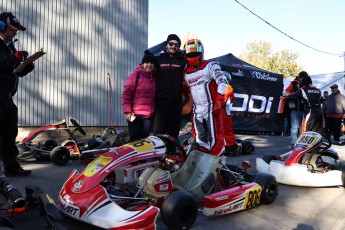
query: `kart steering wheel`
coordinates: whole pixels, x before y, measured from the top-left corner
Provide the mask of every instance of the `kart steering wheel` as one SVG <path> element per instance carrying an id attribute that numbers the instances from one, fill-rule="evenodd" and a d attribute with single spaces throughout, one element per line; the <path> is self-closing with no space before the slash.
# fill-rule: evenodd
<path id="1" fill-rule="evenodd" d="M 77 129 L 81 134 L 85 136 L 86 134 L 86 133 L 83 129 L 77 122 L 76 120 L 71 118 L 70 120 L 74 127 L 76 127 L 76 131 Z"/>
<path id="2" fill-rule="evenodd" d="M 166 147 L 166 157 L 179 163 L 184 163 L 186 160 L 186 153 L 184 149 L 180 143 L 174 138 L 168 135 L 167 135 L 160 134 L 156 136 L 161 139 L 164 143 Z"/>

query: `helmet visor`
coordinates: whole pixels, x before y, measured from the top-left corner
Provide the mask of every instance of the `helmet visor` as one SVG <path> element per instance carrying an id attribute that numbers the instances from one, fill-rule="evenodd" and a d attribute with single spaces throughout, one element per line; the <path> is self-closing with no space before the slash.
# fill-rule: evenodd
<path id="1" fill-rule="evenodd" d="M 185 52 L 186 54 L 193 53 L 202 53 L 203 51 L 203 47 L 199 45 L 195 44 L 189 44 L 191 45 L 187 45 L 185 48 Z"/>

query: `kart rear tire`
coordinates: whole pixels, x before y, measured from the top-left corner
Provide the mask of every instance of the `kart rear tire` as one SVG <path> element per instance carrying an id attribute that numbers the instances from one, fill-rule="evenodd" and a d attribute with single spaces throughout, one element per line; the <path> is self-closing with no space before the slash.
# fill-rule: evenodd
<path id="1" fill-rule="evenodd" d="M 341 178 L 343 186 L 344 188 L 345 186 L 345 164 L 343 163 L 341 163 L 338 168 L 338 171 L 339 169 L 342 173 Z"/>
<path id="2" fill-rule="evenodd" d="M 163 203 L 161 210 L 161 217 L 166 226 L 170 229 L 189 229 L 194 223 L 197 217 L 198 213 L 197 201 L 193 195 L 186 191 L 181 190 L 174 192 L 166 198 L 166 199 Z"/>
<path id="3" fill-rule="evenodd" d="M 266 155 L 262 158 L 267 164 L 271 164 L 269 163 L 273 160 L 278 160 L 277 156 L 273 155 Z"/>
<path id="4" fill-rule="evenodd" d="M 240 142 L 240 143 L 242 146 L 242 154 L 247 155 L 255 151 L 255 147 L 254 146 L 250 141 L 244 141 L 246 140 Z"/>
<path id="5" fill-rule="evenodd" d="M 266 205 L 273 203 L 275 201 L 276 197 L 278 194 L 278 184 L 274 176 L 270 174 L 266 173 L 259 173 L 254 176 L 254 181 L 262 187 L 262 191 L 260 199 L 260 203 Z"/>
<path id="6" fill-rule="evenodd" d="M 58 146 L 58 145 L 57 141 L 56 141 L 52 139 L 50 139 L 46 140 L 43 144 L 44 148 L 48 149 L 46 150 L 51 150 Z"/>
<path id="7" fill-rule="evenodd" d="M 69 150 L 62 146 L 57 146 L 51 151 L 50 156 L 51 161 L 55 164 L 61 166 L 66 164 L 70 159 L 70 154 Z"/>

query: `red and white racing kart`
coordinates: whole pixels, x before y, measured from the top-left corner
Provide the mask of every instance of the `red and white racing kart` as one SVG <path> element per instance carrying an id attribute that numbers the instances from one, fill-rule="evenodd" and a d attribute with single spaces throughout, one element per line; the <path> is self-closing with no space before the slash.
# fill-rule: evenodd
<path id="1" fill-rule="evenodd" d="M 236 212 L 248 209 L 264 204 L 270 204 L 275 200 L 278 190 L 277 182 L 272 175 L 261 173 L 253 176 L 246 173 L 246 169 L 250 166 L 248 162 L 243 164 L 244 170 L 234 166 L 225 165 L 225 156 L 217 157 L 196 150 L 191 152 L 187 159 L 183 148 L 176 140 L 166 135 L 158 135 L 130 143 L 104 151 L 81 172 L 73 170 L 62 187 L 58 199 L 58 205 L 61 211 L 71 217 L 102 228 L 111 229 L 156 229 L 156 220 L 160 212 L 163 221 L 169 228 L 178 229 L 186 229 L 192 226 L 196 219 L 198 212 L 198 201 L 204 204 L 203 214 L 210 216 L 217 216 Z"/>
<path id="2" fill-rule="evenodd" d="M 256 168 L 258 172 L 269 173 L 275 176 L 279 183 L 298 186 L 315 187 L 345 186 L 345 164 L 340 161 L 344 160 L 345 146 L 334 146 L 331 149 L 331 140 L 324 135 L 324 138 L 328 138 L 328 143 L 323 141 L 323 136 L 316 132 L 309 131 L 301 134 L 294 146 L 293 150 L 281 155 L 267 155 L 262 158 L 256 158 Z"/>

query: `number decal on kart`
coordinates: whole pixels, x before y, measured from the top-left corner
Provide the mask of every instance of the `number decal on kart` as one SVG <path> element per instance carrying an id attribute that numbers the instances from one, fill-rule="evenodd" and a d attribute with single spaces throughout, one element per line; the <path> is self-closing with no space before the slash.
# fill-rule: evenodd
<path id="1" fill-rule="evenodd" d="M 132 148 L 138 152 L 144 152 L 153 151 L 154 149 L 153 143 L 152 142 L 145 139 L 140 139 L 142 140 L 139 140 L 125 145 L 128 146 Z"/>
<path id="2" fill-rule="evenodd" d="M 85 169 L 83 174 L 88 177 L 90 177 L 97 173 L 100 170 L 105 166 L 111 162 L 112 158 L 108 157 L 104 157 L 102 156 L 96 159 L 88 165 Z"/>
<path id="3" fill-rule="evenodd" d="M 297 142 L 297 144 L 309 145 L 313 145 L 314 143 L 314 142 L 318 139 L 312 136 L 303 135 Z"/>
<path id="4" fill-rule="evenodd" d="M 246 209 L 252 208 L 258 206 L 260 203 L 261 190 L 261 186 L 257 185 L 248 190 L 247 192 L 245 200 L 245 204 L 244 205 Z"/>

